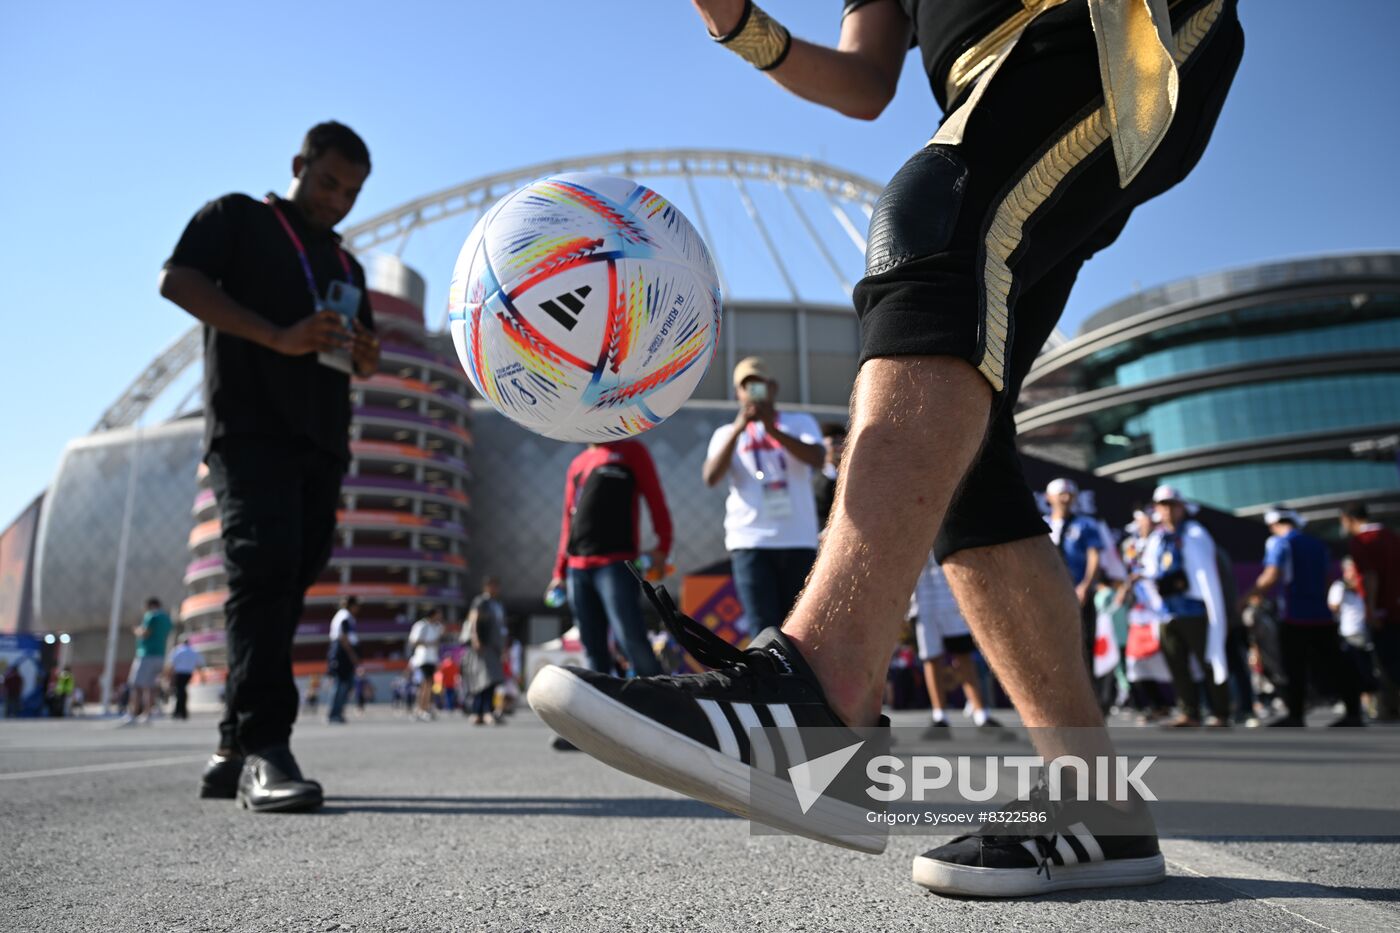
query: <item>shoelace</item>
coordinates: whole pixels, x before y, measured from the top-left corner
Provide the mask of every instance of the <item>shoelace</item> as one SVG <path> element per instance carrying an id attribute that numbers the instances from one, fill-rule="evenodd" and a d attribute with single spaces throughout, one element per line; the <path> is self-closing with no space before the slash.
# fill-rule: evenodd
<path id="1" fill-rule="evenodd" d="M 698 661 L 711 668 L 746 667 L 753 662 L 752 656 L 730 644 L 696 621 L 680 612 L 664 587 L 659 590 L 651 585 L 636 567 L 627 561 L 626 565 L 638 581 L 648 599 L 658 612 L 665 627 L 678 644 Z"/>
<path id="2" fill-rule="evenodd" d="M 1049 835 L 1015 834 L 1008 835 L 990 834 L 986 837 L 986 841 L 994 841 L 1004 844 L 1016 844 L 1029 840 L 1035 845 L 1039 858 L 1037 869 L 1037 877 L 1043 871 L 1047 881 L 1051 880 L 1052 854 L 1055 850 L 1059 837 L 1058 831 L 1052 831 Z M 1050 799 L 1048 786 L 1043 777 L 1031 790 L 1026 802 L 1027 808 L 1041 808 L 1045 810 L 1050 824 L 1055 825 L 1057 813 L 1059 809 L 1057 802 Z"/>

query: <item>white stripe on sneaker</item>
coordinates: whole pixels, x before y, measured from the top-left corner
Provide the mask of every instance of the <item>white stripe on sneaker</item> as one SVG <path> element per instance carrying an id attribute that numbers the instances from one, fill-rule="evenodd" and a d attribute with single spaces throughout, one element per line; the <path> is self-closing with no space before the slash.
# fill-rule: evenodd
<path id="1" fill-rule="evenodd" d="M 789 766 L 807 761 L 808 755 L 802 742 L 800 733 L 790 709 L 786 704 L 771 704 L 767 707 L 778 730 L 778 734 L 784 746 Z"/>
<path id="2" fill-rule="evenodd" d="M 1022 840 L 1021 844 L 1038 866 L 1042 857 L 1033 839 Z"/>
<path id="3" fill-rule="evenodd" d="M 1061 859 L 1063 864 L 1068 865 L 1074 865 L 1080 862 L 1078 854 L 1063 835 L 1057 835 L 1055 841 L 1055 849 Z"/>
<path id="4" fill-rule="evenodd" d="M 1105 856 L 1100 846 L 1093 835 L 1081 821 L 1068 826 L 1068 830 L 1083 847 L 1088 855 L 1091 862 L 1100 862 L 1105 861 Z"/>
<path id="5" fill-rule="evenodd" d="M 745 703 L 731 703 L 730 705 L 740 722 L 749 741 L 750 747 L 750 762 L 753 767 L 770 774 L 776 773 L 776 766 L 773 753 L 759 719 L 752 706 Z"/>
<path id="6" fill-rule="evenodd" d="M 707 717 L 718 741 L 720 751 L 724 754 L 737 760 L 741 758 L 739 746 L 733 731 L 726 717 L 715 701 L 701 698 L 695 701 Z"/>

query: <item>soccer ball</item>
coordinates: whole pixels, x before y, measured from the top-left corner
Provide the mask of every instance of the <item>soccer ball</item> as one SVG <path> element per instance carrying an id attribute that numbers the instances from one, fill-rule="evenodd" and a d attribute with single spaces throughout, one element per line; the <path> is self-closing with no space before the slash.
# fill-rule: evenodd
<path id="1" fill-rule="evenodd" d="M 563 441 L 601 442 L 634 436 L 661 423 L 689 398 L 716 355 L 720 327 L 721 296 L 713 260 L 701 237 L 679 210 L 652 190 L 626 179 L 594 174 L 561 174 L 535 181 L 504 197 L 474 226 L 457 259 L 449 295 L 450 332 L 466 374 L 479 393 L 506 417 L 537 433 Z"/>

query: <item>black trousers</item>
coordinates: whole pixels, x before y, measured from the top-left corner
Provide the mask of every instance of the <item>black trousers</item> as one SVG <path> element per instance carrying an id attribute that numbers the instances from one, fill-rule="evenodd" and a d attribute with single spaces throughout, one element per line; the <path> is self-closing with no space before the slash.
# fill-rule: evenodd
<path id="1" fill-rule="evenodd" d="M 188 719 L 187 701 L 188 697 L 188 685 L 192 677 L 190 673 L 176 673 L 172 676 L 175 705 L 172 715 L 174 719 Z"/>
<path id="2" fill-rule="evenodd" d="M 1192 676 L 1191 657 L 1195 656 L 1205 676 L 1204 685 L 1212 714 L 1228 722 L 1230 715 L 1228 685 L 1214 683 L 1212 666 L 1207 662 L 1206 653 L 1208 623 L 1205 617 L 1175 617 L 1161 628 L 1161 646 L 1170 671 L 1181 710 L 1194 719 L 1201 719 L 1200 689 Z"/>
<path id="3" fill-rule="evenodd" d="M 1138 177 L 1122 189 L 1103 114 L 1102 80 L 1088 6 L 1079 0 L 1043 13 L 1029 27 L 969 119 L 960 145 L 928 144 L 906 162 L 883 192 L 870 223 L 865 275 L 852 296 L 861 323 L 862 361 L 899 356 L 953 356 L 981 371 L 997 394 L 985 443 L 949 505 L 934 551 L 939 562 L 961 549 L 994 545 L 1045 534 L 1045 525 L 1022 470 L 1016 444 L 1015 405 L 1022 383 L 1064 309 L 1081 265 L 1118 238 L 1134 209 L 1184 180 L 1204 152 L 1243 52 L 1243 34 L 1236 16 L 1236 0 L 1187 0 L 1172 7 L 1172 27 L 1183 54 L 1177 112 L 1164 139 Z"/>
<path id="4" fill-rule="evenodd" d="M 332 548 L 344 461 L 304 440 L 241 436 L 218 439 L 206 458 L 219 509 L 229 592 L 225 606 L 228 671 L 225 712 L 220 725 L 220 747 L 245 753 L 288 743 L 300 701 L 292 670 L 292 646 L 306 591 L 325 567 Z"/>
<path id="5" fill-rule="evenodd" d="M 1349 670 L 1342 657 L 1338 624 L 1300 624 L 1284 622 L 1280 625 L 1280 644 L 1286 678 L 1285 700 L 1290 718 L 1302 720 L 1306 713 L 1310 674 L 1323 693 L 1338 697 L 1345 703 L 1347 716 L 1355 718 L 1361 717 L 1359 682 L 1353 671 Z"/>

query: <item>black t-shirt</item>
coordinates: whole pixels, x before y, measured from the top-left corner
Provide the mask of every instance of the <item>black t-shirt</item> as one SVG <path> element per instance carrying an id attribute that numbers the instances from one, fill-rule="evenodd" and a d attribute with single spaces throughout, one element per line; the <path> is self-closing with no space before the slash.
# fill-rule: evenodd
<path id="1" fill-rule="evenodd" d="M 914 27 L 914 44 L 918 46 L 935 98 L 946 112 L 950 102 L 946 100 L 944 90 L 947 73 L 952 64 L 972 43 L 1024 7 L 1021 0 L 843 0 L 843 17 L 859 7 L 875 2 L 898 2 Z"/>
<path id="2" fill-rule="evenodd" d="M 631 521 L 637 496 L 637 480 L 630 466 L 624 462 L 608 462 L 592 467 L 575 497 L 567 553 L 574 556 L 593 556 L 623 553 L 637 550 L 635 522 Z"/>
<path id="3" fill-rule="evenodd" d="M 240 435 L 303 439 L 343 460 L 349 460 L 348 430 L 350 422 L 349 375 L 320 363 L 314 353 L 293 358 L 206 326 L 204 372 L 205 450 L 221 438 Z M 244 194 L 229 194 L 205 205 L 190 222 L 165 267 L 185 267 L 201 271 L 237 302 L 279 326 L 288 326 L 314 313 L 315 303 L 296 249 L 271 207 Z M 274 197 L 274 202 L 302 241 L 321 296 L 332 280 L 346 278 L 338 235 L 308 227 L 294 203 Z M 346 252 L 354 285 L 363 293 L 357 318 L 367 327 L 374 328 L 362 267 Z"/>

